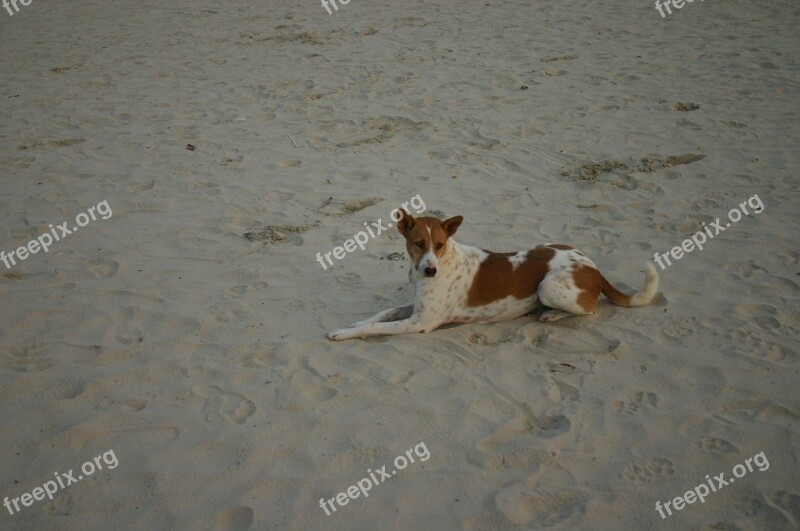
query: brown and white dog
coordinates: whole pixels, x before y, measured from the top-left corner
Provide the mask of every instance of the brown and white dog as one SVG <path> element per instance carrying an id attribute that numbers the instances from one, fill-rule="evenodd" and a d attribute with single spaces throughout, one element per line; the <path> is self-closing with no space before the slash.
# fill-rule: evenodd
<path id="1" fill-rule="evenodd" d="M 443 221 L 433 217 L 415 218 L 402 209 L 403 216 L 398 223 L 398 230 L 405 237 L 407 251 L 415 266 L 409 271 L 409 278 L 416 277 L 415 303 L 383 311 L 368 319 L 354 323 L 347 328 L 328 333 L 327 338 L 336 341 L 360 337 L 418 332 L 429 332 L 446 323 L 488 323 L 514 318 L 529 313 L 540 305 L 547 307 L 538 320 L 552 322 L 571 315 L 585 315 L 593 313 L 601 293 L 617 305 L 625 307 L 643 306 L 651 302 L 658 290 L 659 278 L 654 266 L 647 261 L 645 288 L 633 295 L 625 295 L 613 287 L 602 275 L 592 261 L 579 251 L 563 244 L 542 244 L 531 250 L 514 253 L 496 253 L 457 243 L 452 237 L 464 219 L 461 215 Z"/>

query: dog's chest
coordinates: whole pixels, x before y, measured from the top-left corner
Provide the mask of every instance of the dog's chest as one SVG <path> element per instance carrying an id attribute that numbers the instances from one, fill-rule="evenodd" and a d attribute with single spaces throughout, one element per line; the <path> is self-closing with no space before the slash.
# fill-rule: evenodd
<path id="1" fill-rule="evenodd" d="M 453 310 L 466 304 L 467 295 L 472 279 L 468 271 L 457 268 L 445 270 L 435 279 L 419 279 L 416 283 L 416 296 L 417 304 L 429 311 L 442 316 L 449 315 Z"/>
<path id="2" fill-rule="evenodd" d="M 418 280 L 416 303 L 418 310 L 435 315 L 443 322 L 462 323 L 471 323 L 492 322 L 516 317 L 530 312 L 537 305 L 538 297 L 534 294 L 524 298 L 508 296 L 480 306 L 469 306 L 468 302 L 470 290 L 473 286 L 485 255 L 480 249 L 461 247 L 459 253 L 448 261 L 449 265 L 439 278 Z"/>

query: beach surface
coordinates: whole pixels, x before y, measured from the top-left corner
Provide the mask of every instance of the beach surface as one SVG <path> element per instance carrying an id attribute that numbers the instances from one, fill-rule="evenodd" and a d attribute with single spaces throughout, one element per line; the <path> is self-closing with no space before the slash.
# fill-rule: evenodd
<path id="1" fill-rule="evenodd" d="M 800 529 L 800 335 L 798 209 L 800 47 L 796 27 L 800 6 L 792 0 L 692 2 L 662 17 L 650 1 L 490 2 L 353 0 L 330 13 L 318 2 L 35 0 L 12 15 L 0 8 L 0 247 L 10 263 L 0 262 L 0 493 L 0 529 L 438 530 L 551 529 Z M 455 240 L 494 251 L 518 251 L 549 242 L 567 243 L 585 252 L 616 287 L 630 294 L 643 286 L 645 261 L 660 259 L 661 292 L 649 307 L 621 309 L 603 298 L 595 314 L 544 324 L 529 316 L 494 324 L 448 326 L 431 333 L 330 342 L 324 334 L 414 299 L 404 241 L 393 226 L 331 263 L 317 260 L 412 199 L 414 215 L 465 216 Z M 64 482 L 50 498 L 34 490 L 54 481 Z M 682 245 L 704 233 L 703 249 Z"/>

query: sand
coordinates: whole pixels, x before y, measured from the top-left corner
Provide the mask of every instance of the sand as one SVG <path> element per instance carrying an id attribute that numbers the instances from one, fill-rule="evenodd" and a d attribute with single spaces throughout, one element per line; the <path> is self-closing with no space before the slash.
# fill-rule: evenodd
<path id="1" fill-rule="evenodd" d="M 0 9 L 0 251 L 12 251 L 106 200 L 112 212 L 8 268 L 0 262 L 0 497 L 16 498 L 111 450 L 117 460 L 54 495 L 0 516 L 2 529 L 740 529 L 799 529 L 800 377 L 798 298 L 798 8 L 795 2 L 696 1 L 662 18 L 651 2 L 489 2 L 353 0 L 330 15 L 317 2 L 131 2 L 34 0 L 12 16 Z M 547 242 L 568 243 L 586 252 L 616 286 L 631 293 L 643 284 L 643 265 L 757 195 L 764 205 L 661 271 L 661 293 L 651 306 L 624 310 L 604 300 L 594 315 L 545 324 L 526 316 L 499 324 L 451 326 L 428 334 L 329 342 L 324 333 L 413 299 L 403 241 L 393 228 L 323 271 L 315 253 L 329 251 L 418 193 L 436 216 L 464 215 L 456 240 L 499 251 L 516 251 Z M 429 452 L 369 491 L 327 515 L 319 500 L 330 499 L 422 443 Z M 753 470 L 678 512 L 673 499 L 723 473 L 726 481 L 762 451 L 770 467 Z M 655 502 L 672 502 L 673 514 L 660 517 Z"/>

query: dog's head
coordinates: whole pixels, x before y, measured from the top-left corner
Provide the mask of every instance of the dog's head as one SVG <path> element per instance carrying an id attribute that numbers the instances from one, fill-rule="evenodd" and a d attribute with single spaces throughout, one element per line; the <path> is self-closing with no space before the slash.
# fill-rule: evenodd
<path id="1" fill-rule="evenodd" d="M 406 211 L 401 209 L 402 216 L 398 222 L 398 230 L 405 238 L 407 251 L 414 264 L 415 269 L 425 277 L 435 277 L 439 266 L 439 261 L 447 252 L 450 237 L 454 235 L 463 220 L 463 216 L 456 216 L 443 221 L 430 216 L 415 218 Z"/>

